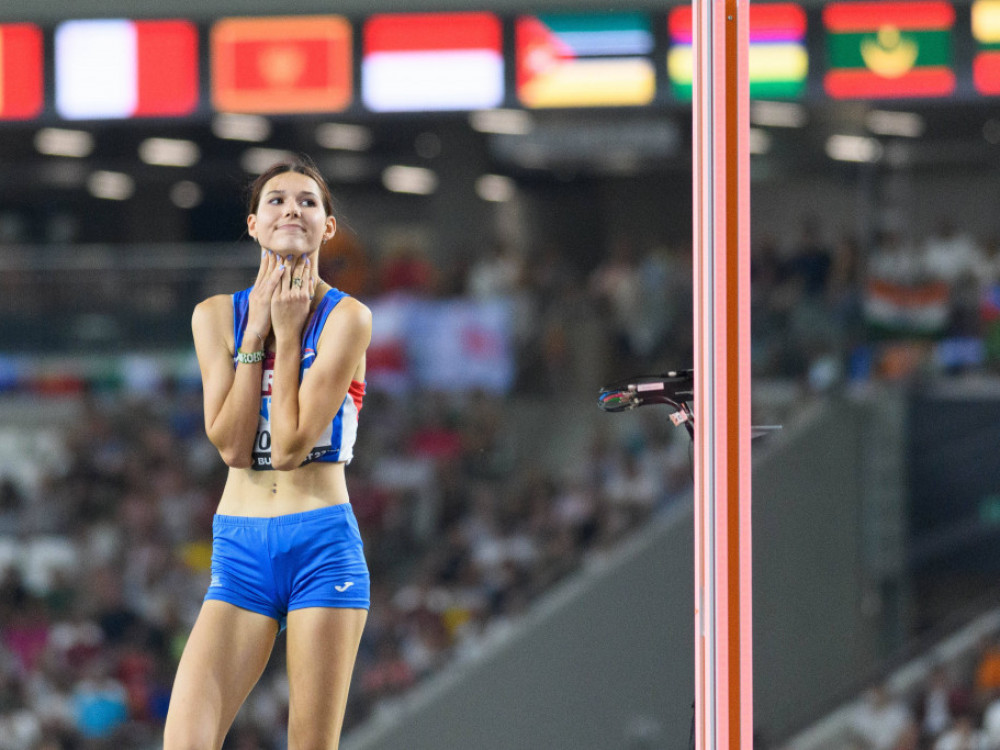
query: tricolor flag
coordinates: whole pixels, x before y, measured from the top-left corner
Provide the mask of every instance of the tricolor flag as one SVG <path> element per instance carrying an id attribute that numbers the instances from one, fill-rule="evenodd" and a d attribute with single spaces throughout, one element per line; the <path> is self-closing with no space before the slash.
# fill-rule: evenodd
<path id="1" fill-rule="evenodd" d="M 944 332 L 949 318 L 949 286 L 943 282 L 932 282 L 910 285 L 872 278 L 866 286 L 863 304 L 866 321 L 874 331 L 886 336 L 912 335 L 933 336 Z"/>
<path id="2" fill-rule="evenodd" d="M 752 2 L 749 6 L 750 41 L 748 67 L 750 96 L 754 98 L 787 99 L 800 97 L 805 90 L 808 72 L 808 55 L 805 42 L 807 24 L 805 11 L 795 3 L 760 4 Z M 693 53 L 693 22 L 691 5 L 677 6 L 668 15 L 668 31 L 671 44 L 667 59 L 667 68 L 672 90 L 679 99 L 692 100 L 694 62 Z"/>
<path id="3" fill-rule="evenodd" d="M 38 115 L 43 106 L 43 59 L 41 30 L 36 26 L 25 23 L 0 24 L 0 119 L 27 119 Z"/>
<path id="4" fill-rule="evenodd" d="M 501 23 L 496 15 L 484 12 L 446 13 L 382 14 L 372 16 L 364 26 L 362 73 L 362 99 L 369 109 L 380 112 L 395 111 L 456 110 L 493 108 L 501 104 L 504 97 L 504 70 Z"/>
<path id="5" fill-rule="evenodd" d="M 215 23 L 211 35 L 212 100 L 215 108 L 222 112 L 271 113 L 338 112 L 347 108 L 352 98 L 352 31 L 348 20 L 338 16 L 301 16 L 289 17 L 228 18 Z"/>
<path id="6" fill-rule="evenodd" d="M 937 0 L 911 2 L 834 2 L 825 7 L 823 17 L 828 33 L 828 55 L 829 69 L 825 77 L 825 89 L 830 96 L 840 99 L 855 99 L 946 96 L 955 91 L 956 79 L 953 71 L 952 30 L 956 18 L 951 3 Z"/>
<path id="7" fill-rule="evenodd" d="M 65 21 L 56 28 L 55 39 L 56 109 L 66 119 L 92 119 L 189 115 L 198 105 L 198 49 L 196 28 L 191 22 L 179 20 L 144 21 L 118 20 Z"/>
<path id="8" fill-rule="evenodd" d="M 972 6 L 972 35 L 978 43 L 978 50 L 973 59 L 973 80 L 976 90 L 985 95 L 1000 95 L 1000 0 L 976 0 Z"/>
<path id="9" fill-rule="evenodd" d="M 649 21 L 643 13 L 558 14 L 520 17 L 516 21 L 517 83 L 518 97 L 525 106 L 536 108 L 545 107 L 632 106 L 649 104 L 655 96 L 655 69 L 650 57 L 654 43 Z"/>

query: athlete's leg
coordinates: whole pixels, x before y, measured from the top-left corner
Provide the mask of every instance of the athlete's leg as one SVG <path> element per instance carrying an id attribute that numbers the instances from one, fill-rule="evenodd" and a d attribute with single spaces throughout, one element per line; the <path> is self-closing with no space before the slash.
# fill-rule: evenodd
<path id="1" fill-rule="evenodd" d="M 271 618 L 218 600 L 207 600 L 203 605 L 182 655 L 172 690 L 164 735 L 164 750 L 220 750 L 227 732 L 239 709 L 265 668 L 278 632 L 278 622 Z"/>
<path id="2" fill-rule="evenodd" d="M 364 609 L 310 607 L 289 611 L 287 621 L 287 664 L 289 683 L 289 750 L 335 750 L 339 744 L 351 677 L 367 615 Z"/>

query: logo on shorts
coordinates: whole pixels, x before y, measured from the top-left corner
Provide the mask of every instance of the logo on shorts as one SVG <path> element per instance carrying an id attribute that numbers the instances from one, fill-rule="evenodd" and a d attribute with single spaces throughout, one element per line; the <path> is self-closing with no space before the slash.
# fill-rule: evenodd
<path id="1" fill-rule="evenodd" d="M 337 591 L 342 593 L 347 591 L 351 587 L 355 584 L 351 581 L 348 581 L 341 585 L 337 585 L 334 587 Z"/>
<path id="2" fill-rule="evenodd" d="M 210 587 L 214 587 L 221 586 L 221 581 L 220 577 L 216 575 L 211 577 Z"/>

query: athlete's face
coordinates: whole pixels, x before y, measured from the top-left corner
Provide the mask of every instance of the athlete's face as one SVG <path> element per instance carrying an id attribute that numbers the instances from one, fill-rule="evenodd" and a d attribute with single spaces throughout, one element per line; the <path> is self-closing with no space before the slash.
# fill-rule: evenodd
<path id="1" fill-rule="evenodd" d="M 335 218 L 327 215 L 323 206 L 319 187 L 311 177 L 297 172 L 284 172 L 270 179 L 264 186 L 256 213 L 249 215 L 247 221 L 248 233 L 258 241 L 262 248 L 271 250 L 282 256 L 289 254 L 300 255 L 317 250 L 323 242 L 334 235 L 336 228 Z"/>

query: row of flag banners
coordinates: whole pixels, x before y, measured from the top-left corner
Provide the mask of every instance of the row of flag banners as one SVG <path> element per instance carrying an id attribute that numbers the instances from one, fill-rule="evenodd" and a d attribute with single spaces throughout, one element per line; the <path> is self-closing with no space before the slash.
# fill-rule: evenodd
<path id="1" fill-rule="evenodd" d="M 55 110 L 68 120 L 143 117 L 183 117 L 198 109 L 201 88 L 198 27 L 186 20 L 74 20 L 57 25 L 54 35 Z M 489 12 L 376 14 L 362 24 L 360 98 L 369 111 L 382 112 L 489 109 L 505 101 L 505 62 L 501 20 Z M 226 112 L 274 114 L 346 111 L 355 98 L 354 28 L 341 16 L 226 18 L 214 23 L 209 36 L 212 108 Z M 518 102 L 530 108 L 646 105 L 656 98 L 655 36 L 649 17 L 640 11 L 522 16 L 514 20 L 515 82 Z M 956 91 L 953 57 L 954 7 L 945 0 L 833 2 L 823 7 L 822 20 L 827 33 L 827 63 L 823 78 L 826 94 L 837 99 L 944 97 Z M 809 71 L 806 12 L 796 3 L 751 3 L 749 73 L 751 97 L 795 99 L 804 95 Z M 30 119 L 42 113 L 45 97 L 42 29 L 30 23 L 0 24 L 0 119 Z M 1000 0 L 975 0 L 971 7 L 974 87 L 983 95 L 1000 95 Z M 680 5 L 667 13 L 667 72 L 672 94 L 680 100 L 691 100 L 694 63 L 691 5 Z"/>

